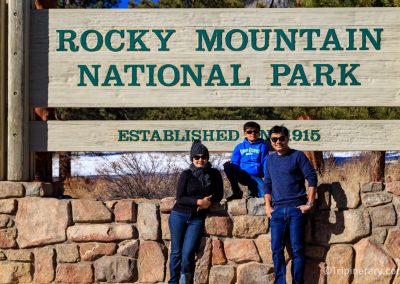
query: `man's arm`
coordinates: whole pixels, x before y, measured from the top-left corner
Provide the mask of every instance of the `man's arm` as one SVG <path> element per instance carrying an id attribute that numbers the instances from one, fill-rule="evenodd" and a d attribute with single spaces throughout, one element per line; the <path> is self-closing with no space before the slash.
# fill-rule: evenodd
<path id="1" fill-rule="evenodd" d="M 317 190 L 317 176 L 314 169 L 312 167 L 310 162 L 306 156 L 301 151 L 300 160 L 300 168 L 308 182 L 308 194 L 307 198 L 308 200 L 306 205 L 299 206 L 299 209 L 304 213 L 305 213 L 311 210 L 314 204 L 316 192 Z"/>
<path id="2" fill-rule="evenodd" d="M 308 195 L 307 199 L 308 197 L 307 205 L 310 205 L 312 207 L 314 204 L 317 188 L 318 187 L 311 186 L 309 187 L 308 188 Z"/>
<path id="3" fill-rule="evenodd" d="M 274 210 L 273 209 L 271 203 L 272 203 L 272 199 L 271 194 L 266 194 L 264 195 L 265 203 L 265 208 L 266 216 L 269 218 L 271 218 L 271 215 Z"/>
<path id="4" fill-rule="evenodd" d="M 303 212 L 301 213 L 306 213 L 310 211 L 313 208 L 315 199 L 316 191 L 317 188 L 315 187 L 310 186 L 309 188 L 308 186 L 308 194 L 307 198 L 308 200 L 306 204 L 304 205 L 298 206 L 298 208 Z"/>
<path id="5" fill-rule="evenodd" d="M 264 197 L 265 201 L 265 211 L 268 218 L 271 218 L 273 210 L 272 205 L 272 194 L 271 196 L 272 190 L 272 182 L 269 169 L 268 162 L 270 160 L 267 160 L 266 163 L 266 169 L 264 181 L 264 189 L 265 193 Z"/>

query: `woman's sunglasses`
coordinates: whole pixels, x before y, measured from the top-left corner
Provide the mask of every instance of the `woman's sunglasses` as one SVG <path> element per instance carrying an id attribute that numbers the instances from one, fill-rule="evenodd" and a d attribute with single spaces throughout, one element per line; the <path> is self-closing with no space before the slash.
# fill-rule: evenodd
<path id="1" fill-rule="evenodd" d="M 195 160 L 200 160 L 198 159 L 207 160 L 208 159 L 206 155 L 194 155 L 193 158 Z"/>
<path id="2" fill-rule="evenodd" d="M 278 137 L 274 137 L 270 139 L 271 141 L 275 143 L 279 140 L 280 142 L 284 142 L 286 140 L 286 136 L 282 136 Z"/>

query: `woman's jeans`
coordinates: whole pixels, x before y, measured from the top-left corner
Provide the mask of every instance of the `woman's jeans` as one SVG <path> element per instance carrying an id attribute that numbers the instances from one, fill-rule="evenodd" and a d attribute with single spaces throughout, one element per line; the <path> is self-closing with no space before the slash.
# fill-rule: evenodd
<path id="1" fill-rule="evenodd" d="M 300 209 L 296 207 L 283 207 L 274 209 L 270 222 L 271 232 L 271 246 L 273 257 L 275 276 L 275 284 L 286 284 L 286 265 L 284 255 L 285 238 L 289 235 L 293 256 L 293 261 L 292 265 L 293 271 L 292 275 L 293 283 L 303 283 L 305 262 L 304 253 L 304 236 L 306 215 L 302 213 Z"/>
<path id="2" fill-rule="evenodd" d="M 170 271 L 170 279 L 168 283 L 179 283 L 181 284 L 192 283 L 195 263 L 195 253 L 198 247 L 204 228 L 204 218 L 189 218 L 192 216 L 188 213 L 178 212 L 173 210 L 169 217 L 169 225 L 171 237 Z"/>

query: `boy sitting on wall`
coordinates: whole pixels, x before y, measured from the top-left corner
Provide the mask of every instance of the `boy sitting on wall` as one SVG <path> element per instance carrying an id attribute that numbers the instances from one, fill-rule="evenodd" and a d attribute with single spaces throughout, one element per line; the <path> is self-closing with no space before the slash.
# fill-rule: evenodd
<path id="1" fill-rule="evenodd" d="M 265 139 L 260 138 L 260 125 L 255 122 L 251 121 L 245 123 L 243 128 L 245 137 L 243 141 L 236 146 L 232 154 L 231 161 L 226 162 L 224 165 L 224 170 L 231 185 L 233 194 L 227 198 L 227 202 L 234 199 L 242 199 L 243 193 L 239 187 L 239 183 L 248 187 L 251 197 L 264 197 L 264 192 L 263 177 L 264 177 L 266 161 L 268 156 L 268 149 L 264 140 Z"/>

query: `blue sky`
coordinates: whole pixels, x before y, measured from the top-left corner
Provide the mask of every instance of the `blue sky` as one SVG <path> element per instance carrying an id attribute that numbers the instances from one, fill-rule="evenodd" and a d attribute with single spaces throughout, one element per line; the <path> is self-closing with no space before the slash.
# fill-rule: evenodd
<path id="1" fill-rule="evenodd" d="M 129 0 L 121 0 L 120 4 L 116 7 L 120 8 L 128 8 L 128 4 Z M 140 2 L 140 0 L 135 0 L 136 3 Z M 159 1 L 155 1 L 153 2 L 157 2 Z"/>
<path id="2" fill-rule="evenodd" d="M 128 4 L 129 0 L 121 0 L 120 5 L 119 3 L 118 8 L 128 8 Z"/>

